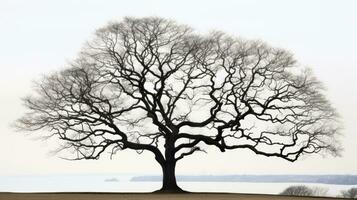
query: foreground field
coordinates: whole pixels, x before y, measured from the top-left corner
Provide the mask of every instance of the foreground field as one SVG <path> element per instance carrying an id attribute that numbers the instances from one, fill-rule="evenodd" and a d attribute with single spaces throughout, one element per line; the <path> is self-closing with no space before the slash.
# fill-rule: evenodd
<path id="1" fill-rule="evenodd" d="M 0 193 L 0 200 L 321 200 L 325 199 L 328 200 L 337 199 L 339 198 L 303 197 L 293 197 L 270 195 L 243 194 L 200 193 L 174 194 L 158 194 L 144 193 L 140 194 L 136 193 Z"/>

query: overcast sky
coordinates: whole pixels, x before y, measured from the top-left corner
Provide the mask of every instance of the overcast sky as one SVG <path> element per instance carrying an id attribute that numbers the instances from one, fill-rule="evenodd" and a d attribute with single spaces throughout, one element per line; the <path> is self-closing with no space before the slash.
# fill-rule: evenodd
<path id="1" fill-rule="evenodd" d="M 355 128 L 357 116 L 357 1 L 301 0 L 292 1 L 282 0 L 259 1 L 187 0 L 170 1 L 166 0 L 114 0 L 110 1 L 70 0 L 53 1 L 43 0 L 22 1 L 16 0 L 0 0 L 0 157 L 0 175 L 47 174 L 90 173 L 124 173 L 161 174 L 161 169 L 150 153 L 139 155 L 132 151 L 118 153 L 112 161 L 106 158 L 95 161 L 66 161 L 51 153 L 60 141 L 42 141 L 34 139 L 42 133 L 30 134 L 15 132 L 9 125 L 25 111 L 20 98 L 31 93 L 31 81 L 51 72 L 62 69 L 67 62 L 74 58 L 85 41 L 91 38 L 95 30 L 113 20 L 120 20 L 125 16 L 158 16 L 172 19 L 204 32 L 216 29 L 244 38 L 262 40 L 271 45 L 287 49 L 294 54 L 301 65 L 312 67 L 317 77 L 325 84 L 329 98 L 340 114 L 344 127 L 341 141 L 345 149 L 341 158 L 313 156 L 303 158 L 294 164 L 277 158 L 267 158 L 255 155 L 247 150 L 240 150 L 223 153 L 218 152 L 213 148 L 208 150 L 209 154 L 197 154 L 180 162 L 178 166 L 178 174 L 353 174 L 357 174 L 357 133 Z"/>

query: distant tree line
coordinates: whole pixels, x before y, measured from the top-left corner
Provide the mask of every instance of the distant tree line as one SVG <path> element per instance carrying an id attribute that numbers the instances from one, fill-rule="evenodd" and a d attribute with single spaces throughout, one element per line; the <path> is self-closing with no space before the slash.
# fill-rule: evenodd
<path id="1" fill-rule="evenodd" d="M 297 185 L 293 186 L 290 186 L 280 193 L 281 195 L 294 196 L 328 196 L 327 194 L 328 190 L 327 188 L 315 187 L 310 187 L 303 185 Z M 357 199 L 357 188 L 349 188 L 351 189 L 341 191 L 339 196 L 338 197 L 354 199 Z"/>

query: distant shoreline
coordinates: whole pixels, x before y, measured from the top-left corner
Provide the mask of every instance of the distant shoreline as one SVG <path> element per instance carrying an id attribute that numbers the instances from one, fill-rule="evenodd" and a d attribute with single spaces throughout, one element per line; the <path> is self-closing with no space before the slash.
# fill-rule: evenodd
<path id="1" fill-rule="evenodd" d="M 194 176 L 186 175 L 180 175 L 176 177 L 178 182 L 240 182 L 263 183 L 319 183 L 323 184 L 346 185 L 357 185 L 357 175 L 198 175 Z M 130 181 L 135 182 L 158 182 L 162 181 L 162 176 L 133 176 Z"/>

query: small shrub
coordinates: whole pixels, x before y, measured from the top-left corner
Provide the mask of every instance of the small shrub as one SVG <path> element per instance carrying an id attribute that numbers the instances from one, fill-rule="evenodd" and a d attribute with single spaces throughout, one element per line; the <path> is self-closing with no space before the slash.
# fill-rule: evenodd
<path id="1" fill-rule="evenodd" d="M 328 196 L 328 188 L 320 187 L 313 187 L 312 190 L 313 196 Z"/>
<path id="2" fill-rule="evenodd" d="M 357 188 L 350 188 L 350 189 L 345 191 L 341 191 L 341 196 L 345 198 L 348 198 L 357 199 Z"/>
<path id="3" fill-rule="evenodd" d="M 298 196 L 313 196 L 313 190 L 310 188 L 306 186 L 302 185 L 297 185 L 299 186 L 290 186 L 284 190 L 284 191 L 280 193 L 281 195 Z"/>

